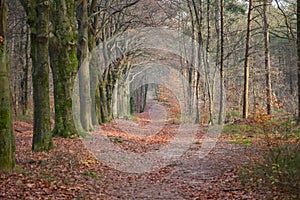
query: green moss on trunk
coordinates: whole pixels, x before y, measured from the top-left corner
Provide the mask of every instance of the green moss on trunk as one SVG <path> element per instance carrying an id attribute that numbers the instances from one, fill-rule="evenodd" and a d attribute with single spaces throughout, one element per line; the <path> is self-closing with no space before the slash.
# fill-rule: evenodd
<path id="1" fill-rule="evenodd" d="M 10 171 L 14 168 L 15 164 L 15 140 L 12 125 L 12 118 L 11 105 L 12 107 L 10 88 L 10 71 L 9 66 L 7 60 L 5 35 L 6 29 L 6 24 L 7 8 L 4 0 L 0 0 L 0 37 L 5 41 L 0 44 L 0 95 L 1 93 L 0 100 L 0 171 L 2 170 L 6 171 Z"/>
<path id="2" fill-rule="evenodd" d="M 73 119 L 72 110 L 72 89 L 78 66 L 77 53 L 77 35 L 75 14 L 75 1 L 71 0 L 55 0 L 52 9 L 53 14 L 54 36 L 50 41 L 50 52 L 51 64 L 54 82 L 55 115 L 55 122 L 54 135 L 68 138 L 69 137 L 76 137 L 78 136 Z"/>

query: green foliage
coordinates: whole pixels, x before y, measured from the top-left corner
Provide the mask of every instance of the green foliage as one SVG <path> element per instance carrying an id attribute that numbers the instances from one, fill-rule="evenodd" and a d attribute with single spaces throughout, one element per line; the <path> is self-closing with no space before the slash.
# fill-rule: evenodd
<path id="1" fill-rule="evenodd" d="M 137 119 L 138 121 L 138 117 L 135 115 L 130 115 L 130 120 L 136 121 Z"/>
<path id="2" fill-rule="evenodd" d="M 228 124 L 223 127 L 223 133 L 228 134 L 229 134 L 231 138 L 231 142 L 236 144 L 240 144 L 244 146 L 249 146 L 251 143 L 251 139 L 255 137 L 259 132 L 261 132 L 260 128 L 256 126 L 252 126 L 245 123 L 240 123 L 238 124 Z"/>
<path id="3" fill-rule="evenodd" d="M 20 173 L 27 174 L 28 172 L 24 169 L 21 167 L 17 166 L 13 169 L 17 172 Z"/>
<path id="4" fill-rule="evenodd" d="M 248 120 L 241 120 L 240 122 L 231 124 L 226 124 L 223 128 L 223 132 L 231 137 L 233 142 L 241 144 L 250 143 L 254 139 L 260 139 L 265 145 L 272 146 L 274 142 L 283 140 L 287 141 L 294 142 L 300 139 L 300 128 L 291 116 L 285 115 L 274 117 L 262 113 Z"/>
<path id="5" fill-rule="evenodd" d="M 233 110 L 229 112 L 226 112 L 226 120 L 230 121 L 236 119 L 237 118 L 241 118 L 242 117 L 239 111 L 237 110 Z"/>
<path id="6" fill-rule="evenodd" d="M 252 165 L 245 166 L 240 172 L 240 175 L 245 185 L 251 185 L 253 181 L 256 184 L 251 187 L 260 187 L 261 185 L 265 185 L 274 190 L 282 192 L 288 195 L 291 199 L 295 199 L 300 197 L 299 189 L 300 187 L 300 148 L 299 143 L 294 145 L 286 144 L 271 148 L 265 153 Z"/>
<path id="7" fill-rule="evenodd" d="M 248 9 L 243 5 L 242 4 L 235 1 L 233 2 L 231 1 L 227 3 L 226 6 L 226 10 L 234 14 L 244 14 L 246 13 L 246 9 Z"/>
<path id="8" fill-rule="evenodd" d="M 273 117 L 262 114 L 251 120 L 251 126 L 254 127 L 257 132 L 256 137 L 260 141 L 259 145 L 264 149 L 265 149 L 254 163 L 245 167 L 241 171 L 241 176 L 243 179 L 245 184 L 252 185 L 252 187 L 257 187 L 266 186 L 275 191 L 281 192 L 289 196 L 290 199 L 296 199 L 300 197 L 299 189 L 300 187 L 300 126 L 288 116 L 283 116 Z M 253 186 L 251 182 L 256 183 Z"/>
<path id="9" fill-rule="evenodd" d="M 173 163 L 166 165 L 169 167 L 174 167 L 178 165 L 179 164 Z"/>
<path id="10" fill-rule="evenodd" d="M 243 139 L 239 139 L 232 141 L 232 143 L 237 144 L 239 144 L 243 146 L 249 146 L 251 144 L 251 140 L 248 138 L 241 138 Z"/>
<path id="11" fill-rule="evenodd" d="M 102 178 L 102 176 L 100 176 L 96 173 L 92 171 L 85 171 L 85 173 L 84 174 L 96 179 Z"/>

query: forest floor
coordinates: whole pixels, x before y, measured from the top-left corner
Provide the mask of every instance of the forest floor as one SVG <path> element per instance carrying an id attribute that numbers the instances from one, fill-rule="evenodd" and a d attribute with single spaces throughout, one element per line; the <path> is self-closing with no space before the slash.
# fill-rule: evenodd
<path id="1" fill-rule="evenodd" d="M 200 125 L 195 141 L 190 147 L 178 160 L 156 170 L 144 173 L 126 173 L 105 165 L 98 160 L 87 149 L 82 139 L 74 139 L 54 138 L 54 148 L 48 152 L 31 152 L 32 130 L 32 125 L 24 122 L 15 122 L 14 127 L 16 134 L 16 150 L 17 166 L 13 173 L 0 173 L 0 199 L 150 199 L 193 199 L 268 199 L 272 194 L 265 189 L 255 191 L 242 184 L 238 171 L 240 167 L 248 163 L 259 151 L 250 147 L 230 143 L 226 135 L 221 136 L 213 150 L 206 157 L 199 159 L 198 152 L 201 147 L 201 138 L 204 133 L 205 127 Z M 174 131 L 178 128 L 178 124 L 167 121 L 161 131 L 149 140 L 129 137 L 120 131 L 116 122 L 112 122 L 101 126 L 104 133 L 123 149 L 141 153 L 163 146 L 169 138 L 173 137 Z M 137 115 L 136 123 L 142 126 L 149 124 L 149 115 L 147 111 Z M 125 127 L 129 120 L 123 119 L 117 119 Z M 99 130 L 99 126 L 95 131 Z"/>
<path id="2" fill-rule="evenodd" d="M 17 122 L 14 127 L 20 132 L 16 132 L 16 146 L 17 168 L 13 173 L 7 174 L 1 174 L 0 181 L 0 199 L 118 199 L 261 199 L 265 196 L 264 191 L 249 191 L 242 186 L 238 178 L 237 172 L 237 168 L 247 162 L 247 157 L 250 151 L 246 148 L 235 144 L 230 144 L 221 138 L 210 154 L 203 159 L 199 159 L 197 152 L 201 145 L 195 143 L 191 147 L 178 161 L 156 171 L 140 174 L 124 173 L 104 165 L 94 158 L 86 149 L 81 139 L 72 139 L 54 138 L 55 148 L 48 152 L 33 153 L 31 150 L 32 130 L 32 126 L 28 124 Z M 114 123 L 106 125 L 108 129 L 114 130 Z M 132 148 L 137 144 L 133 141 L 129 146 Z M 128 140 L 121 145 L 131 142 Z M 144 143 L 143 146 L 153 145 Z"/>

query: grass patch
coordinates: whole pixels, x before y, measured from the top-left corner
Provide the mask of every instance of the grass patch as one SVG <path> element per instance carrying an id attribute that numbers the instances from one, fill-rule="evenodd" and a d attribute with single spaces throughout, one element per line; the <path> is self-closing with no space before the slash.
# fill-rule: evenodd
<path id="1" fill-rule="evenodd" d="M 244 146 L 249 146 L 251 144 L 251 140 L 247 138 L 243 139 L 239 139 L 231 141 L 232 143 L 237 144 Z"/>
<path id="2" fill-rule="evenodd" d="M 174 167 L 178 165 L 179 164 L 173 163 L 166 165 L 169 167 Z"/>
<path id="3" fill-rule="evenodd" d="M 28 172 L 26 170 L 21 167 L 17 166 L 16 166 L 14 170 L 19 173 L 25 174 Z"/>
<path id="4" fill-rule="evenodd" d="M 239 144 L 244 146 L 248 146 L 251 144 L 252 140 L 252 138 L 256 137 L 256 136 L 260 130 L 258 129 L 260 128 L 256 127 L 242 123 L 240 124 L 229 124 L 224 126 L 223 129 L 223 133 L 225 133 L 228 138 L 229 135 L 229 142 L 236 144 Z"/>
<path id="5" fill-rule="evenodd" d="M 98 179 L 103 177 L 98 175 L 96 175 L 98 174 L 92 171 L 85 171 L 84 174 L 93 178 Z"/>
<path id="6" fill-rule="evenodd" d="M 139 118 L 135 115 L 130 115 L 129 119 L 130 117 L 130 120 L 135 121 L 139 120 L 137 119 Z"/>

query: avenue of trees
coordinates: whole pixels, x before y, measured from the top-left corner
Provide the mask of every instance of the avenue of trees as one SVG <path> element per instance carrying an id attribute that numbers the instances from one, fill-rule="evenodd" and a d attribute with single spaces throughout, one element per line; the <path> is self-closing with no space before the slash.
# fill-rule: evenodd
<path id="1" fill-rule="evenodd" d="M 188 81 L 187 100 L 191 110 L 195 107 L 195 123 L 218 123 L 240 117 L 247 118 L 259 111 L 270 115 L 282 108 L 300 120 L 300 60 L 300 0 L 296 2 L 283 0 L 251 0 L 247 1 L 227 0 L 100 0 L 0 0 L 0 94 L 0 169 L 8 171 L 15 166 L 15 149 L 12 117 L 19 117 L 33 114 L 34 124 L 32 151 L 47 151 L 53 147 L 52 136 L 75 138 L 93 129 L 94 125 L 106 123 L 117 117 L 127 117 L 137 112 L 143 112 L 149 85 L 143 85 L 134 91 L 128 75 L 154 52 L 131 51 L 126 48 L 136 42 L 134 38 L 130 41 L 111 41 L 112 36 L 146 27 L 163 27 L 178 30 L 193 39 L 193 47 L 188 51 L 183 46 L 179 69 Z M 96 60 L 87 59 L 100 44 L 105 68 L 98 69 Z M 75 90 L 80 96 L 77 103 L 80 118 L 73 118 L 73 103 L 72 95 Z M 183 59 L 186 52 L 190 52 L 194 60 L 190 63 Z M 51 119 L 54 118 L 54 130 L 51 129 Z M 115 59 L 111 52 L 115 52 L 119 56 Z M 76 75 L 79 70 L 80 77 L 76 80 Z M 164 59 L 172 60 L 169 54 Z M 220 98 L 214 95 L 219 90 Z M 213 116 L 217 110 L 218 117 Z M 33 102 L 33 113 L 30 109 Z M 81 125 L 75 128 L 75 123 Z M 214 103 L 218 99 L 218 104 Z"/>

